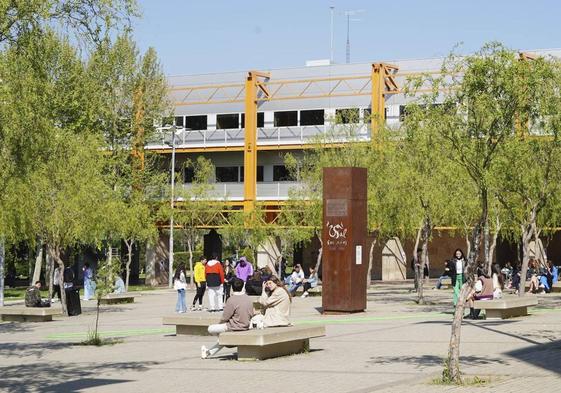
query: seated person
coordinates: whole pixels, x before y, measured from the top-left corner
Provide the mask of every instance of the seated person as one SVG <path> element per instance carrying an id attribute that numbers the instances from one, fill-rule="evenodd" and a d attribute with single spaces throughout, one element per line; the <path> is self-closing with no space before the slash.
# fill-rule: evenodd
<path id="1" fill-rule="evenodd" d="M 309 289 L 316 287 L 318 283 L 318 275 L 313 266 L 309 266 L 309 276 L 303 280 L 303 291 L 304 291 L 301 297 L 304 298 L 308 296 L 309 296 Z"/>
<path id="2" fill-rule="evenodd" d="M 493 280 L 483 275 L 480 275 L 474 286 L 474 288 L 468 296 L 468 302 L 470 309 L 470 315 L 466 318 L 473 319 L 478 319 L 479 317 L 480 310 L 474 310 L 474 300 L 492 300 L 494 291 L 493 286 Z"/>
<path id="3" fill-rule="evenodd" d="M 263 283 L 261 273 L 259 270 L 256 270 L 247 280 L 245 284 L 245 290 L 247 295 L 252 296 L 260 296 L 262 293 Z"/>
<path id="4" fill-rule="evenodd" d="M 50 307 L 50 303 L 46 300 L 42 300 L 40 292 L 41 285 L 40 281 L 36 281 L 34 285 L 28 288 L 25 295 L 25 303 L 26 307 Z"/>
<path id="5" fill-rule="evenodd" d="M 273 274 L 270 268 L 268 267 L 264 267 L 260 269 L 261 274 L 261 278 L 262 282 L 264 282 L 268 281 Z"/>
<path id="6" fill-rule="evenodd" d="M 263 290 L 259 301 L 263 308 L 260 313 L 256 315 L 252 318 L 251 325 L 261 329 L 268 327 L 283 326 L 290 326 L 290 321 L 289 320 L 291 299 L 289 294 L 282 282 L 276 276 L 272 276 L 269 281 L 263 283 Z"/>
<path id="7" fill-rule="evenodd" d="M 289 283 L 288 292 L 293 296 L 298 288 L 303 285 L 303 281 L 305 277 L 303 270 L 300 264 L 296 264 L 290 277 Z"/>
<path id="8" fill-rule="evenodd" d="M 209 334 L 216 335 L 228 331 L 244 331 L 249 329 L 251 319 L 254 314 L 253 304 L 250 298 L 243 292 L 244 282 L 238 278 L 232 279 L 232 288 L 233 294 L 226 301 L 221 319 L 219 324 L 209 325 L 208 330 Z M 214 346 L 208 349 L 204 346 L 201 347 L 201 358 L 204 359 L 215 354 L 224 347 L 217 342 Z"/>
<path id="9" fill-rule="evenodd" d="M 451 286 L 454 287 L 455 281 L 455 277 L 452 277 L 452 275 L 450 265 L 450 264 L 455 262 L 448 260 L 444 262 L 444 270 L 440 277 L 438 279 L 435 286 L 435 289 L 440 289 L 442 285 L 442 280 L 449 278 L 451 279 Z"/>
<path id="10" fill-rule="evenodd" d="M 113 293 L 117 294 L 121 294 L 126 292 L 125 284 L 124 283 L 123 279 L 119 276 L 117 276 L 115 280 L 114 289 Z"/>

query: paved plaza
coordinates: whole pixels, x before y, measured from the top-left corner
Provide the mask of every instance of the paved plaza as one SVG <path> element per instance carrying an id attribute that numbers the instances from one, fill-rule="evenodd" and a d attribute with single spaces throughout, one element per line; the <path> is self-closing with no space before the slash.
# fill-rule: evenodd
<path id="1" fill-rule="evenodd" d="M 213 337 L 176 336 L 174 328 L 162 325 L 162 316 L 174 313 L 176 294 L 171 290 L 147 291 L 138 296 L 134 304 L 104 306 L 100 321 L 100 330 L 109 336 L 122 338 L 122 342 L 110 346 L 90 347 L 77 345 L 93 325 L 95 317 L 94 302 L 83 302 L 83 315 L 76 317 L 56 317 L 54 322 L 39 323 L 0 322 L 0 392 L 71 392 L 84 391 L 107 392 L 348 392 L 436 392 L 486 390 L 496 392 L 511 392 L 556 391 L 561 388 L 561 294 L 540 295 L 540 307 L 530 309 L 531 316 L 497 321 L 464 321 L 461 349 L 463 372 L 469 375 L 491 378 L 490 386 L 483 388 L 432 385 L 431 380 L 439 375 L 448 346 L 452 314 L 450 290 L 427 290 L 428 305 L 420 306 L 414 303 L 415 294 L 410 292 L 411 284 L 378 284 L 372 286 L 368 296 L 368 311 L 360 314 L 320 316 L 321 297 L 293 298 L 292 316 L 295 324 L 325 323 L 328 336 L 310 341 L 311 353 L 254 362 L 238 362 L 234 360 L 235 349 L 226 349 L 213 359 L 200 360 L 200 345 L 212 345 Z"/>

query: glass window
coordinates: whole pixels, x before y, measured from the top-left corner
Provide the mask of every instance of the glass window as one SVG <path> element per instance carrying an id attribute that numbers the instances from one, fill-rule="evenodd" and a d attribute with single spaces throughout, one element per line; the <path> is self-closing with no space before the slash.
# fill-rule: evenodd
<path id="1" fill-rule="evenodd" d="M 217 115 L 217 119 L 216 128 L 219 129 L 238 129 L 239 127 L 239 115 L 240 114 L 237 113 L 233 114 L 219 114 Z"/>
<path id="2" fill-rule="evenodd" d="M 264 112 L 258 112 L 257 115 L 257 127 L 260 128 L 264 128 Z M 241 128 L 245 128 L 245 113 L 242 113 L 241 116 Z"/>
<path id="3" fill-rule="evenodd" d="M 184 183 L 192 183 L 194 179 L 194 170 L 192 167 L 188 166 L 184 168 Z"/>
<path id="4" fill-rule="evenodd" d="M 263 182 L 264 176 L 264 167 L 262 166 L 257 166 L 256 181 L 259 182 Z M 244 180 L 244 166 L 241 166 L 240 169 L 240 182 L 243 182 Z"/>
<path id="5" fill-rule="evenodd" d="M 360 113 L 359 108 L 346 108 L 344 109 L 336 109 L 336 124 L 354 124 L 359 123 Z"/>
<path id="6" fill-rule="evenodd" d="M 179 127 L 183 127 L 184 125 L 184 117 L 182 116 L 177 116 L 176 115 L 174 124 Z"/>
<path id="7" fill-rule="evenodd" d="M 282 127 L 297 126 L 297 111 L 283 111 L 279 112 L 275 112 L 274 115 L 274 126 L 277 127 Z"/>
<path id="8" fill-rule="evenodd" d="M 239 176 L 238 178 L 239 167 L 237 166 L 233 166 L 229 167 L 215 167 L 216 182 L 238 182 Z"/>
<path id="9" fill-rule="evenodd" d="M 196 116 L 186 116 L 185 119 L 185 127 L 192 130 L 206 130 L 207 128 L 207 116 L 205 115 L 198 115 Z"/>
<path id="10" fill-rule="evenodd" d="M 406 107 L 405 105 L 400 105 L 399 108 L 399 119 L 402 123 L 404 121 L 407 114 Z"/>
<path id="11" fill-rule="evenodd" d="M 294 181 L 294 179 L 291 175 L 285 165 L 274 165 L 273 168 L 273 181 Z"/>
<path id="12" fill-rule="evenodd" d="M 325 120 L 324 111 L 323 109 L 319 110 L 304 110 L 300 111 L 300 124 L 301 126 L 324 125 Z"/>

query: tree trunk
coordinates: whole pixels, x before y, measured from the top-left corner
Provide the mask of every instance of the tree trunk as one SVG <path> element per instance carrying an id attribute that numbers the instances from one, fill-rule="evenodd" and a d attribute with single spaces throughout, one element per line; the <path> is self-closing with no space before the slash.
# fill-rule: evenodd
<path id="1" fill-rule="evenodd" d="M 189 255 L 189 259 L 190 277 L 190 288 L 193 289 L 194 287 L 194 280 L 193 261 L 193 247 L 191 238 L 188 238 L 187 242 Z"/>
<path id="2" fill-rule="evenodd" d="M 481 238 L 481 229 L 486 219 L 487 211 L 484 203 L 482 217 L 479 223 L 474 226 L 471 243 L 472 247 L 468 256 L 468 265 L 464 272 L 464 277 L 467 278 L 461 289 L 456 307 L 452 324 L 448 355 L 443 373 L 443 381 L 461 384 L 462 381 L 460 369 L 460 347 L 461 327 L 464 314 L 465 302 L 466 298 L 474 284 L 474 267 L 479 251 Z"/>
<path id="3" fill-rule="evenodd" d="M 319 269 L 321 264 L 322 259 L 323 243 L 322 238 L 316 235 L 318 238 L 320 243 L 320 247 L 318 251 L 318 254 L 315 267 L 315 272 L 318 273 L 319 273 Z"/>
<path id="4" fill-rule="evenodd" d="M 377 237 L 376 235 L 371 243 L 369 251 L 369 261 L 367 277 L 367 289 L 370 287 L 372 279 L 372 269 L 373 265 L 374 249 L 377 242 Z"/>
<path id="5" fill-rule="evenodd" d="M 124 240 L 125 243 L 127 247 L 127 252 L 126 275 L 125 286 L 125 290 L 127 293 L 129 288 L 130 274 L 130 268 L 132 261 L 132 254 L 133 250 L 134 240 L 131 239 L 130 241 Z"/>
<path id="6" fill-rule="evenodd" d="M 484 257 L 483 266 L 487 267 L 491 265 L 490 258 L 490 231 L 488 219 L 486 219 L 483 225 L 483 239 Z"/>
<path id="7" fill-rule="evenodd" d="M 64 286 L 64 267 L 65 269 L 64 263 L 60 256 L 60 251 L 59 247 L 48 244 L 47 246 L 47 250 L 53 260 L 57 262 L 57 266 L 60 268 L 61 274 L 61 291 L 60 289 L 61 297 L 61 304 L 63 316 L 64 315 L 68 316 L 68 314 L 66 299 L 66 292 Z"/>
<path id="8" fill-rule="evenodd" d="M 36 282 L 40 280 L 40 276 L 42 267 L 43 251 L 43 246 L 42 241 L 39 240 L 37 247 L 36 257 L 35 262 L 33 277 L 32 281 L 32 285 Z"/>
<path id="9" fill-rule="evenodd" d="M 96 312 L 96 319 L 94 333 L 94 338 L 95 340 L 98 336 L 98 329 L 99 319 L 100 309 L 101 297 L 99 296 L 97 297 Z"/>
<path id="10" fill-rule="evenodd" d="M 0 236 L 0 307 L 4 306 L 4 270 L 5 264 L 5 247 L 4 238 Z"/>
<path id="11" fill-rule="evenodd" d="M 492 242 L 490 246 L 489 255 L 489 259 L 487 267 L 487 273 L 491 278 L 492 274 L 492 267 L 494 258 L 494 254 L 496 247 L 499 233 L 501 228 L 501 224 L 498 217 L 496 217 L 496 225 L 495 230 L 493 236 Z"/>
<path id="12" fill-rule="evenodd" d="M 431 222 L 430 217 L 426 217 L 423 223 L 421 237 L 422 245 L 421 260 L 419 266 L 419 280 L 417 294 L 418 294 L 417 303 L 420 304 L 425 304 L 424 293 L 423 295 L 424 283 L 424 269 L 428 262 L 428 243 L 430 238 L 431 232 Z"/>
<path id="13" fill-rule="evenodd" d="M 522 264 L 521 268 L 520 273 L 519 296 L 524 296 L 525 292 L 526 277 L 527 273 L 530 256 L 530 242 L 532 238 L 533 232 L 531 225 L 527 225 L 523 227 L 522 236 Z"/>
<path id="14" fill-rule="evenodd" d="M 422 221 L 421 225 L 418 230 L 415 243 L 414 245 L 414 249 L 412 254 L 413 258 L 414 283 L 415 292 L 416 291 L 418 291 L 419 287 L 419 274 L 418 270 L 419 264 L 418 258 L 419 258 L 418 252 L 419 246 L 420 241 L 423 228 L 423 223 Z"/>
<path id="15" fill-rule="evenodd" d="M 54 271 L 53 260 L 47 251 L 45 258 L 46 260 L 46 281 L 48 288 L 48 299 L 50 303 L 52 301 L 53 293 L 53 277 Z M 61 287 L 62 289 L 62 284 Z"/>

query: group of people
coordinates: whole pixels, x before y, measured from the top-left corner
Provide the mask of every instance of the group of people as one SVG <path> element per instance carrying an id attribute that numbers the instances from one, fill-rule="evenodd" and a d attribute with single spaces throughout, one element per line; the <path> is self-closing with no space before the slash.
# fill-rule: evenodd
<path id="1" fill-rule="evenodd" d="M 231 294 L 234 279 L 239 279 L 243 284 L 245 294 L 252 296 L 262 296 L 264 284 L 270 281 L 273 276 L 278 279 L 269 267 L 264 267 L 256 270 L 244 255 L 234 265 L 228 258 L 222 264 L 218 259 L 217 255 L 213 255 L 212 259 L 208 260 L 203 258 L 194 265 L 194 283 L 196 287 L 196 293 L 192 301 L 191 310 L 198 311 L 203 310 L 203 301 L 205 293 L 207 293 L 209 306 L 208 312 L 223 312 L 223 306 Z M 301 266 L 296 264 L 291 275 L 286 278 L 285 283 L 288 287 L 287 291 L 293 296 L 299 286 L 303 286 L 304 292 L 302 297 L 306 297 L 310 288 L 317 286 L 318 280 L 315 270 L 311 267 L 309 277 L 305 278 Z M 177 292 L 176 313 L 184 313 L 188 311 L 186 301 L 187 276 L 184 264 L 180 264 L 177 268 L 174 275 L 174 288 Z"/>
<path id="2" fill-rule="evenodd" d="M 254 309 L 252 300 L 244 291 L 244 281 L 240 278 L 236 277 L 231 280 L 232 295 L 226 301 L 221 319 L 218 324 L 213 324 L 208 327 L 209 334 L 216 335 L 229 331 L 244 331 L 254 328 L 261 329 L 269 327 L 289 326 L 290 322 L 289 318 L 290 314 L 291 297 L 283 282 L 274 275 L 271 275 L 262 285 L 261 295 L 259 299 L 262 309 L 257 312 Z M 217 353 L 217 352 L 224 347 L 217 342 L 212 348 L 201 347 L 201 358 L 205 359 Z"/>

